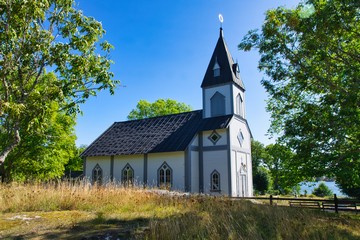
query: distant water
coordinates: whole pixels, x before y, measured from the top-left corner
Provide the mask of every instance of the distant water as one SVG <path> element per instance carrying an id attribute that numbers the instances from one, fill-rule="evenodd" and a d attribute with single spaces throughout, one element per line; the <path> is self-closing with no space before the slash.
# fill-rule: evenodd
<path id="1" fill-rule="evenodd" d="M 321 181 L 319 182 L 304 182 L 300 183 L 301 188 L 300 193 L 300 194 L 304 194 L 305 190 L 307 191 L 307 194 L 311 194 L 313 192 L 314 188 L 318 187 L 318 185 L 322 182 L 335 194 L 338 196 L 346 196 L 346 194 L 342 193 L 340 189 L 339 189 L 334 181 L 328 181 L 330 182 L 325 181 Z"/>

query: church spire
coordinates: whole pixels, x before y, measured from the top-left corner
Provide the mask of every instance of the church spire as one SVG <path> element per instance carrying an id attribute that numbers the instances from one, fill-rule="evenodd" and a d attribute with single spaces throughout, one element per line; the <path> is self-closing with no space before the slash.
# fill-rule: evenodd
<path id="1" fill-rule="evenodd" d="M 211 58 L 203 80 L 201 87 L 205 88 L 222 84 L 229 83 L 233 83 L 245 91 L 245 88 L 240 76 L 237 63 L 235 63 L 228 49 L 223 36 L 223 30 L 220 26 L 220 31 L 219 38 Z"/>

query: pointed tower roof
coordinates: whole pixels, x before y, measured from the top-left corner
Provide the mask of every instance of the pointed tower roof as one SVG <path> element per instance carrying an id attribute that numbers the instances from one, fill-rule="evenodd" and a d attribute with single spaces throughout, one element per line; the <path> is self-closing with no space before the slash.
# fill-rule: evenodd
<path id="1" fill-rule="evenodd" d="M 240 74 L 238 70 L 238 64 L 234 62 L 223 37 L 223 31 L 220 27 L 220 35 L 213 53 L 211 58 L 207 69 L 201 86 L 203 88 L 232 82 L 245 91 L 245 87 L 241 79 Z M 220 66 L 220 74 L 214 74 L 215 68 Z"/>

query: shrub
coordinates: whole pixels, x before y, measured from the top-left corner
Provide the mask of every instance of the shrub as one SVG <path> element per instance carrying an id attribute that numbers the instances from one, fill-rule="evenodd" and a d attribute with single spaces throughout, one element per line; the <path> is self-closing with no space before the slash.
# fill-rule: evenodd
<path id="1" fill-rule="evenodd" d="M 255 191 L 262 195 L 263 195 L 269 190 L 270 184 L 270 177 L 268 171 L 262 167 L 258 167 L 257 171 L 253 178 L 253 182 Z"/>
<path id="2" fill-rule="evenodd" d="M 322 182 L 318 185 L 319 186 L 315 188 L 312 193 L 313 194 L 319 197 L 333 196 L 333 192 L 325 185 L 326 184 Z"/>
<path id="3" fill-rule="evenodd" d="M 360 188 L 359 184 L 356 184 L 355 181 L 339 181 L 337 180 L 336 182 L 338 187 L 340 188 L 343 193 L 350 197 L 356 198 L 360 199 Z"/>

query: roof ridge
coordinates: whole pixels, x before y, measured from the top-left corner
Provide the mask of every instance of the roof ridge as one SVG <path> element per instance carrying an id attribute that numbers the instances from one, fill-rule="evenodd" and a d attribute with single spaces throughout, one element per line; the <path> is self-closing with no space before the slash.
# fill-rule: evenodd
<path id="1" fill-rule="evenodd" d="M 145 118 L 139 119 L 130 120 L 122 121 L 118 121 L 114 122 L 114 124 L 119 123 L 135 122 L 140 121 L 144 121 L 152 119 L 162 118 L 174 116 L 184 114 L 188 114 L 192 113 L 201 112 L 202 110 L 200 109 L 198 110 L 193 110 L 193 111 L 177 113 L 165 115 L 152 117 Z"/>

